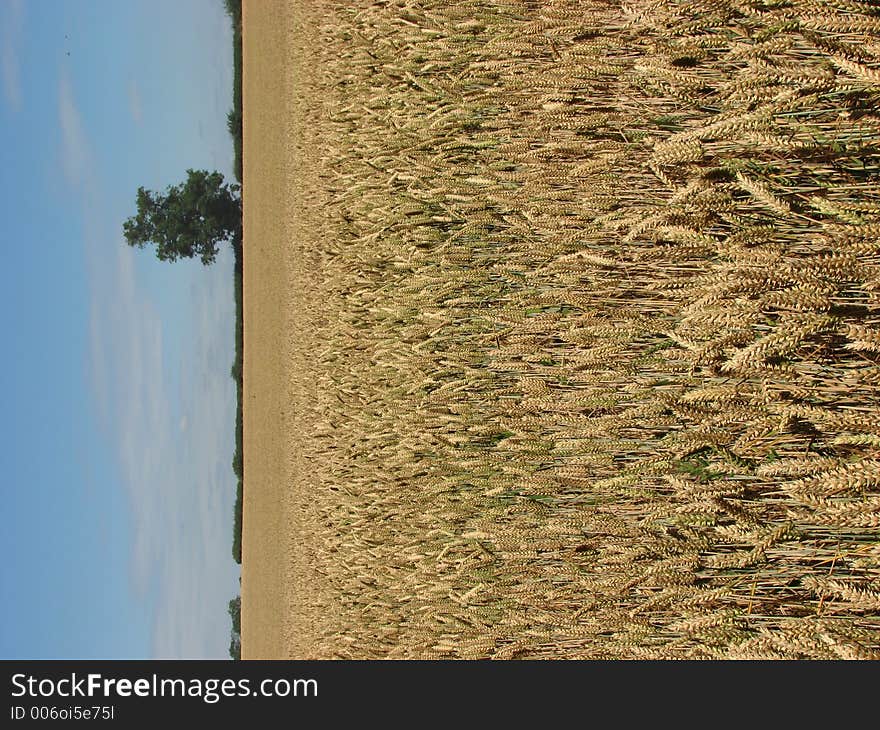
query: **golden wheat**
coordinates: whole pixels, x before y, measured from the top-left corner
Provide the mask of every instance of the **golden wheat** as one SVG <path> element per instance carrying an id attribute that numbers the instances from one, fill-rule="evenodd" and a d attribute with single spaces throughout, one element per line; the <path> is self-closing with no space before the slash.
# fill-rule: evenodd
<path id="1" fill-rule="evenodd" d="M 290 363 L 296 480 L 310 500 L 296 520 L 316 584 L 300 611 L 315 654 L 323 657 L 470 658 L 868 658 L 880 652 L 880 557 L 878 546 L 880 334 L 879 122 L 869 103 L 880 76 L 870 48 L 880 47 L 880 25 L 867 4 L 855 3 L 606 2 L 328 3 L 304 2 L 320 42 L 297 135 L 310 141 L 301 169 L 290 173 L 291 207 L 310 228 L 291 241 L 291 324 L 300 339 Z"/>

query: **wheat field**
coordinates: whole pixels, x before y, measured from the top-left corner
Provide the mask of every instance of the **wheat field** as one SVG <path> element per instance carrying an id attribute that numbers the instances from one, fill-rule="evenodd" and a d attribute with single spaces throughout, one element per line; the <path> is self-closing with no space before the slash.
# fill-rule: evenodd
<path id="1" fill-rule="evenodd" d="M 278 362 L 276 397 L 262 407 L 246 399 L 243 591 L 243 656 L 346 658 L 877 659 L 880 655 L 880 11 L 871 2 L 789 0 L 350 2 L 245 3 L 245 394 L 252 392 L 267 362 Z M 259 108 L 253 56 L 276 53 L 279 93 Z M 256 424 L 273 407 L 280 455 L 268 468 Z M 257 249 L 247 221 L 277 225 L 277 246 Z M 277 278 L 280 298 L 262 293 L 256 266 Z M 255 536 L 268 534 L 258 515 L 271 513 L 282 526 L 259 546 Z M 274 203 L 257 200 L 255 179 L 273 180 Z M 250 349 L 273 326 L 282 344 Z M 248 578 L 269 565 L 262 589 Z M 274 124 L 277 144 L 256 138 Z M 261 22 L 280 39 L 270 48 Z"/>

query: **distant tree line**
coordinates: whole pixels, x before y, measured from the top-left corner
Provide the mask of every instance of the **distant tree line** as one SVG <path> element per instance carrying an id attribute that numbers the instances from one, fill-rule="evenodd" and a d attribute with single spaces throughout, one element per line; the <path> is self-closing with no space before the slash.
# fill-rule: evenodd
<path id="1" fill-rule="evenodd" d="M 229 654 L 232 659 L 241 660 L 241 598 L 239 594 L 235 599 L 230 600 L 228 606 L 228 612 L 232 622 L 230 643 L 229 648 Z"/>

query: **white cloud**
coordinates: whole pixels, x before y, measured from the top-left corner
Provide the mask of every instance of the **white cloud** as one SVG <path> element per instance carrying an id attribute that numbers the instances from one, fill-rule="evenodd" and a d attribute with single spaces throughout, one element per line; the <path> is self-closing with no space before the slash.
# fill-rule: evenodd
<path id="1" fill-rule="evenodd" d="M 231 560 L 232 518 L 235 484 L 231 467 L 235 419 L 234 385 L 228 371 L 232 356 L 233 301 L 229 260 L 193 272 L 201 281 L 182 315 L 187 321 L 181 349 L 178 393 L 164 352 L 166 329 L 147 292 L 138 286 L 133 265 L 138 254 L 112 235 L 92 246 L 95 255 L 100 244 L 103 258 L 91 254 L 92 298 L 92 355 L 95 391 L 109 417 L 107 427 L 116 441 L 123 481 L 130 500 L 133 524 L 132 586 L 145 601 L 155 600 L 154 656 L 171 658 L 224 657 L 230 628 L 225 604 L 237 593 L 236 568 Z"/>
<path id="2" fill-rule="evenodd" d="M 82 122 L 81 115 L 75 102 L 72 85 L 69 76 L 63 71 L 59 81 L 58 97 L 59 113 L 59 121 L 62 137 L 62 168 L 65 176 L 70 185 L 77 186 L 82 182 L 89 168 L 88 162 L 91 156 L 89 146 Z"/>
<path id="3" fill-rule="evenodd" d="M 130 80 L 128 86 L 128 94 L 129 112 L 133 121 L 137 124 L 141 124 L 143 117 L 141 96 L 138 84 L 134 80 Z"/>
<path id="4" fill-rule="evenodd" d="M 112 231 L 104 229 L 101 220 L 102 206 L 94 201 L 84 209 L 87 258 L 91 293 L 90 316 L 92 384 L 105 432 L 117 450 L 121 478 L 129 494 L 133 521 L 132 582 L 139 595 L 145 599 L 151 585 L 158 547 L 155 540 L 156 526 L 161 524 L 163 506 L 154 493 L 175 476 L 167 472 L 167 455 L 172 448 L 167 425 L 170 419 L 170 407 L 163 369 L 163 325 L 156 310 L 138 288 L 133 267 L 134 252 Z"/>
<path id="5" fill-rule="evenodd" d="M 164 535 L 167 542 L 162 571 L 168 587 L 160 596 L 154 638 L 154 654 L 159 657 L 208 656 L 215 636 L 221 636 L 228 645 L 229 621 L 224 609 L 238 585 L 224 586 L 217 579 L 211 584 L 205 579 L 220 555 L 231 560 L 231 532 L 234 483 L 231 467 L 234 434 L 235 402 L 228 370 L 231 359 L 232 324 L 234 315 L 228 256 L 198 274 L 205 284 L 194 291 L 189 304 L 192 337 L 181 352 L 180 403 L 185 430 L 177 436 L 178 445 L 175 469 L 181 494 L 175 495 L 186 519 L 172 521 Z"/>
<path id="6" fill-rule="evenodd" d="M 24 20 L 24 5 L 23 0 L 4 0 L 0 14 L 0 27 L 2 31 L 0 35 L 0 73 L 2 80 L 4 95 L 8 106 L 15 111 L 20 111 L 22 107 L 22 101 L 19 54 L 23 32 Z"/>

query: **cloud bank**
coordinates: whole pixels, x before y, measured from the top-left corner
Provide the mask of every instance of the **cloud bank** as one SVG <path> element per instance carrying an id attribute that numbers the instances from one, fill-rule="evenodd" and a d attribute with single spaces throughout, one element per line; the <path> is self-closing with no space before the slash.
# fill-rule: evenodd
<path id="1" fill-rule="evenodd" d="M 153 251 L 138 252 L 124 244 L 122 222 L 132 211 L 114 211 L 103 191 L 108 187 L 98 176 L 94 149 L 85 130 L 71 80 L 62 73 L 58 90 L 58 119 L 61 136 L 61 169 L 81 212 L 90 294 L 89 351 L 92 394 L 104 435 L 116 455 L 120 480 L 130 503 L 133 526 L 130 577 L 132 593 L 154 611 L 153 647 L 156 657 L 225 657 L 230 627 L 225 604 L 237 593 L 236 570 L 231 558 L 232 511 L 235 489 L 231 460 L 234 444 L 235 390 L 229 371 L 232 361 L 234 309 L 230 256 L 224 254 L 213 267 L 190 266 L 188 291 L 153 290 L 138 272 Z M 180 304 L 178 317 L 171 323 L 161 317 L 160 297 L 171 297 Z"/>

